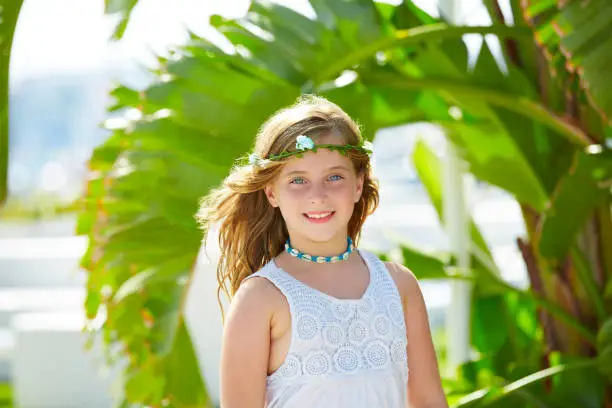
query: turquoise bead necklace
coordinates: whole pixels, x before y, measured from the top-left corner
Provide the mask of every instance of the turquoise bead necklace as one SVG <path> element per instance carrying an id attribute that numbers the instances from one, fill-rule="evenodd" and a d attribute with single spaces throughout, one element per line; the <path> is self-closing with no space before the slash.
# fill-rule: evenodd
<path id="1" fill-rule="evenodd" d="M 289 238 L 286 240 L 285 247 L 286 252 L 292 256 L 307 261 L 317 263 L 333 263 L 344 260 L 347 260 L 350 254 L 353 252 L 354 248 L 353 242 L 351 238 L 347 236 L 347 250 L 343 253 L 339 255 L 333 256 L 315 256 L 303 253 L 296 249 L 291 246 Z"/>

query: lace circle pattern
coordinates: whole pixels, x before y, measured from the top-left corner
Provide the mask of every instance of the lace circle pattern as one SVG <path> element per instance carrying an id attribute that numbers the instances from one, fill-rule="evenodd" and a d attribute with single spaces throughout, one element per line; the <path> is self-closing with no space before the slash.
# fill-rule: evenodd
<path id="1" fill-rule="evenodd" d="M 326 374 L 330 371 L 331 365 L 329 357 L 326 353 L 321 351 L 309 355 L 306 359 L 304 365 L 304 369 L 305 373 L 314 376 L 318 376 Z"/>
<path id="2" fill-rule="evenodd" d="M 279 369 L 275 374 L 278 376 L 283 377 L 289 379 L 297 377 L 301 374 L 301 366 L 300 361 L 297 356 L 288 354 L 284 362 Z"/>
<path id="3" fill-rule="evenodd" d="M 378 334 L 383 336 L 388 334 L 391 328 L 391 324 L 388 318 L 384 315 L 379 315 L 374 319 L 374 323 L 373 323 L 375 330 Z"/>
<path id="4" fill-rule="evenodd" d="M 320 328 L 320 322 L 315 316 L 308 314 L 302 314 L 297 321 L 297 331 L 298 337 L 305 340 L 314 338 L 318 332 Z"/>
<path id="5" fill-rule="evenodd" d="M 337 350 L 334 356 L 334 362 L 337 369 L 342 372 L 349 372 L 357 370 L 361 367 L 361 363 L 360 359 L 359 354 L 353 347 L 342 347 Z"/>
<path id="6" fill-rule="evenodd" d="M 388 356 L 389 352 L 389 348 L 381 341 L 372 341 L 365 349 L 364 354 L 367 361 L 372 367 L 384 367 L 388 362 L 389 358 Z"/>

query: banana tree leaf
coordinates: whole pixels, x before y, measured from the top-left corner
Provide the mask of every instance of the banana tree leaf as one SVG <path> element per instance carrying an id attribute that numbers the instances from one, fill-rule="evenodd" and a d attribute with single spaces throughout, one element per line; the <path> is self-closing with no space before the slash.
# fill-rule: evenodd
<path id="1" fill-rule="evenodd" d="M 512 292 L 489 294 L 486 285 L 481 289 L 482 280 L 476 279 L 472 282 L 476 285 L 473 292 L 471 314 L 471 344 L 483 355 L 490 357 L 490 367 L 495 368 L 496 372 L 508 375 L 509 368 L 518 364 L 527 364 L 531 363 L 530 367 L 538 367 L 540 353 L 533 353 L 535 338 L 537 331 L 537 322 L 535 318 L 535 304 L 523 298 L 519 303 L 517 294 Z M 411 269 L 419 280 L 457 279 L 461 277 L 452 273 L 451 258 L 450 254 L 429 253 L 405 244 L 401 246 L 404 265 Z M 501 352 L 502 347 L 506 347 L 507 351 Z"/>
<path id="2" fill-rule="evenodd" d="M 503 132 L 488 133 L 478 127 L 459 123 L 455 125 L 448 125 L 448 137 L 461 147 L 460 154 L 468 162 L 470 172 L 480 179 L 502 188 L 515 196 L 519 202 L 528 203 L 538 209 L 543 209 L 547 201 L 547 195 L 532 168 L 517 147 L 514 141 Z"/>
<path id="3" fill-rule="evenodd" d="M 393 12 L 391 15 L 390 20 L 393 24 L 393 26 L 399 29 L 406 29 L 423 25 L 435 24 L 437 20 L 419 8 L 411 1 L 402 1 L 400 4 L 393 8 Z M 383 6 L 383 3 L 377 3 L 378 6 Z"/>
<path id="4" fill-rule="evenodd" d="M 278 58 L 279 55 L 283 55 L 288 52 L 283 46 L 284 44 L 273 41 L 269 41 L 253 33 L 243 26 L 248 22 L 234 19 L 227 19 L 221 16 L 215 15 L 210 17 L 210 24 L 229 41 L 234 45 L 246 49 L 250 54 L 249 59 L 253 61 L 259 67 L 267 70 L 293 84 L 302 84 L 306 82 L 308 78 L 307 74 L 299 70 L 304 64 L 298 59 L 295 63 L 292 59 Z"/>
<path id="5" fill-rule="evenodd" d="M 342 101 L 342 107 L 351 117 L 358 118 L 359 122 L 369 124 L 362 129 L 363 135 L 369 139 L 373 139 L 378 129 L 400 125 L 409 122 L 430 121 L 434 120 L 442 123 L 451 120 L 448 110 L 448 105 L 442 100 L 433 95 L 428 95 L 421 92 L 409 92 L 388 88 L 367 87 L 357 80 L 348 85 L 319 91 L 319 94 L 333 101 Z"/>
<path id="6" fill-rule="evenodd" d="M 489 406 L 497 408 L 510 408 L 528 406 L 527 401 L 535 404 L 535 406 L 542 407 L 547 406 L 542 403 L 539 396 L 543 387 L 538 383 L 532 384 L 516 393 L 509 395 L 502 399 L 493 400 L 494 396 L 503 385 L 512 382 L 507 379 L 496 372 L 492 366 L 491 357 L 481 358 L 481 359 L 469 362 L 461 366 L 459 370 L 460 378 L 469 379 L 471 387 L 467 392 L 463 392 L 455 396 L 450 404 L 451 407 L 478 407 Z M 530 369 L 525 375 L 532 373 L 535 369 Z M 464 386 L 463 389 L 468 388 Z"/>
<path id="7" fill-rule="evenodd" d="M 119 15 L 119 20 L 116 24 L 114 31 L 112 35 L 112 39 L 117 40 L 122 38 L 129 21 L 132 12 L 134 8 L 137 4 L 139 0 L 105 0 L 105 14 L 115 15 Z"/>
<path id="8" fill-rule="evenodd" d="M 507 360 L 502 363 L 493 364 L 497 368 L 496 372 L 504 372 L 498 369 L 503 367 L 514 359 L 514 353 L 503 353 L 499 351 L 507 341 L 512 342 L 517 339 L 509 339 L 510 333 L 510 325 L 514 326 L 516 323 L 510 315 L 503 295 L 490 295 L 475 293 L 472 296 L 471 309 L 470 340 L 473 347 L 484 355 L 496 355 Z"/>
<path id="9" fill-rule="evenodd" d="M 575 155 L 574 162 L 568 175 L 559 184 L 552 198 L 551 205 L 545 212 L 538 233 L 540 251 L 545 257 L 561 259 L 567 254 L 572 243 L 589 215 L 601 201 L 610 196 L 610 183 L 612 179 L 612 155 L 607 152 L 591 154 L 580 152 Z"/>
<path id="10" fill-rule="evenodd" d="M 415 146 L 412 159 L 417 173 L 427 192 L 430 200 L 436 211 L 440 220 L 443 220 L 442 174 L 442 167 L 440 160 L 432 150 L 427 146 L 426 142 L 419 140 Z M 470 232 L 473 245 L 479 248 L 490 260 L 493 264 L 491 253 L 486 243 L 474 221 L 470 219 Z"/>
<path id="11" fill-rule="evenodd" d="M 471 85 L 464 82 L 445 78 L 426 79 L 406 78 L 381 73 L 364 79 L 364 83 L 382 86 L 390 86 L 407 90 L 433 90 L 446 92 L 459 101 L 463 99 L 467 101 L 479 99 L 494 106 L 502 107 L 520 114 L 524 117 L 535 121 L 549 128 L 578 146 L 587 146 L 592 142 L 581 129 L 567 123 L 550 112 L 543 106 L 537 102 L 518 95 L 509 95 L 495 89 Z"/>
<path id="12" fill-rule="evenodd" d="M 498 269 L 494 262 L 485 242 L 475 224 L 471 220 L 471 236 L 472 242 L 471 246 L 473 271 L 480 292 L 474 291 L 472 296 L 498 296 L 495 301 L 499 303 L 500 307 L 508 308 L 500 304 L 505 302 L 502 295 L 510 291 L 519 294 L 523 297 L 534 301 L 540 306 L 544 307 L 558 318 L 578 331 L 587 341 L 593 341 L 595 337 L 591 331 L 561 308 L 553 303 L 540 298 L 535 298 L 532 293 L 522 291 L 507 284 L 500 279 Z M 441 165 L 439 160 L 423 141 L 418 141 L 413 154 L 413 160 L 417 173 L 441 219 L 442 215 Z M 510 319 L 506 322 L 498 318 L 497 322 L 501 323 L 500 330 L 505 331 L 508 327 L 503 327 L 506 323 L 513 324 L 514 320 Z M 489 350 L 492 346 L 487 342 L 480 345 L 485 349 Z M 494 344 L 499 346 L 500 342 Z"/>
<path id="13" fill-rule="evenodd" d="M 604 393 L 606 382 L 602 375 L 595 369 L 589 369 L 580 370 L 571 370 L 561 373 L 555 377 L 553 383 L 554 389 L 546 399 L 546 401 L 557 406 L 571 406 L 589 408 L 601 408 L 604 404 Z M 551 357 L 553 367 L 561 365 L 586 364 L 585 360 L 582 358 L 554 353 Z"/>
<path id="14" fill-rule="evenodd" d="M 523 292 L 508 286 L 498 286 L 495 291 L 490 289 L 493 285 L 488 274 L 476 271 L 475 276 L 484 278 L 476 279 L 472 295 L 471 321 L 470 332 L 472 345 L 481 355 L 490 357 L 492 370 L 510 380 L 514 379 L 513 369 L 520 366 L 532 369 L 539 367 L 540 357 L 544 350 L 537 348 L 538 341 L 539 325 L 536 316 L 536 302 L 528 292 Z"/>
<path id="15" fill-rule="evenodd" d="M 569 69 L 579 75 L 585 88 L 602 115 L 606 118 L 608 124 L 612 124 L 612 95 L 608 90 L 610 86 L 608 72 L 612 64 L 612 55 L 610 51 L 612 44 L 612 39 L 609 35 L 610 26 L 612 26 L 612 4 L 606 0 L 592 0 L 588 2 L 573 1 L 567 2 L 543 2 L 531 0 L 526 2 L 527 6 L 525 12 L 528 18 L 533 21 L 539 35 L 537 37 L 541 43 L 553 51 L 558 48 L 567 59 Z M 549 18 L 550 12 L 555 13 Z M 545 14 L 548 18 L 541 18 Z"/>
<path id="16" fill-rule="evenodd" d="M 0 209 L 7 199 L 8 191 L 8 171 L 9 149 L 9 65 L 14 34 L 18 17 L 23 1 L 24 0 L 1 0 L 0 3 Z"/>
<path id="17" fill-rule="evenodd" d="M 381 18 L 376 8 L 375 3 L 370 0 L 357 0 L 349 2 L 341 0 L 310 0 L 310 3 L 318 17 L 326 23 L 327 27 L 333 29 L 338 32 L 343 41 L 353 49 L 357 49 L 375 41 L 381 38 L 383 34 L 381 28 L 380 22 Z"/>
<path id="18" fill-rule="evenodd" d="M 524 399 L 526 403 L 530 403 L 534 402 L 534 396 L 524 391 L 532 385 L 556 376 L 562 373 L 567 373 L 571 371 L 580 371 L 583 377 L 587 378 L 596 371 L 593 370 L 597 363 L 593 360 L 587 360 L 563 365 L 559 365 L 536 372 L 502 387 L 492 387 L 477 391 L 463 398 L 454 408 L 463 408 L 481 406 L 480 404 L 493 407 L 497 407 L 497 403 L 513 395 L 516 395 Z M 535 401 L 540 403 L 540 406 L 548 406 L 540 401 L 535 396 Z"/>
<path id="19" fill-rule="evenodd" d="M 403 265 L 407 266 L 415 275 L 420 280 L 449 279 L 449 274 L 447 270 L 450 260 L 450 256 L 447 254 L 440 254 L 428 253 L 408 245 L 404 244 L 401 248 L 403 259 Z"/>
<path id="20" fill-rule="evenodd" d="M 199 387 L 204 383 L 202 377 L 197 375 L 193 376 L 185 376 L 185 371 L 199 373 L 199 369 L 197 357 L 190 337 L 188 328 L 185 322 L 181 321 L 174 341 L 173 348 L 177 353 L 169 353 L 164 362 L 165 375 L 169 398 L 170 402 L 169 406 L 186 407 L 206 407 L 209 402 L 209 396 L 207 390 Z M 197 393 L 193 392 L 194 388 L 200 391 Z"/>
<path id="21" fill-rule="evenodd" d="M 514 38 L 499 38 L 500 43 L 503 51 L 501 56 L 507 65 L 515 69 L 519 69 L 534 89 L 538 89 L 538 85 L 542 79 L 538 77 L 543 74 L 543 70 L 539 69 L 536 50 L 536 43 L 532 37 L 516 37 Z M 509 24 L 508 18 L 504 14 L 499 0 L 488 0 L 483 2 L 494 24 Z M 520 0 L 509 0 L 511 16 L 511 20 L 514 25 L 520 27 L 526 27 L 528 26 L 521 11 Z M 484 42 L 483 47 L 489 48 L 488 43 Z"/>
<path id="22" fill-rule="evenodd" d="M 550 129 L 539 121 L 527 120 L 519 114 L 504 107 L 491 107 L 506 133 L 512 140 L 518 152 L 527 164 L 538 181 L 539 186 L 532 189 L 543 190 L 547 197 L 552 193 L 560 178 L 568 171 L 575 146 L 557 132 Z M 484 43 L 470 79 L 476 83 L 494 88 L 500 83 L 505 84 L 506 89 L 520 90 L 521 94 L 537 100 L 538 96 L 534 85 L 530 83 L 523 70 L 511 64 L 507 68 L 507 73 L 502 73 L 498 67 L 488 43 Z M 514 173 L 519 169 L 512 169 L 508 168 L 508 172 Z M 514 191 L 503 185 L 501 187 L 509 191 Z M 551 87 L 555 89 L 562 89 L 559 87 Z"/>
<path id="23" fill-rule="evenodd" d="M 99 165 L 103 176 L 91 179 L 89 194 L 82 203 L 91 214 L 81 219 L 80 230 L 90 233 L 90 247 L 81 264 L 90 271 L 86 307 L 89 319 L 98 316 L 101 305 L 106 304 L 107 315 L 103 329 L 106 338 L 113 332 L 115 337 L 109 337 L 109 351 L 116 340 L 126 344 L 126 353 L 138 356 L 126 369 L 125 395 L 128 401 L 154 403 L 182 392 L 186 385 L 172 382 L 164 375 L 166 362 L 179 360 L 184 369 L 182 376 L 192 379 L 202 379 L 197 367 L 191 370 L 191 362 L 183 359 L 189 354 L 181 346 L 173 347 L 180 329 L 181 300 L 202 239 L 191 216 L 197 210 L 197 199 L 207 190 L 206 180 L 217 182 L 218 178 L 206 176 L 206 168 L 198 168 L 168 152 L 137 151 L 133 145 L 131 150 L 117 154 L 97 155 L 98 165 L 105 158 L 115 161 L 114 165 Z M 193 384 L 187 394 L 201 402 L 207 400 L 205 386 L 201 382 Z M 164 186 L 164 194 L 160 194 L 159 186 Z"/>
<path id="24" fill-rule="evenodd" d="M 534 352 L 534 344 L 538 326 L 535 316 L 535 303 L 521 298 L 515 293 L 507 290 L 503 293 L 489 293 L 487 282 L 477 278 L 471 279 L 475 286 L 473 290 L 471 314 L 471 345 L 483 355 L 490 357 L 490 367 L 505 375 L 509 375 L 509 368 L 519 364 L 528 365 L 533 368 L 539 364 L 539 352 Z M 460 279 L 465 279 L 452 273 L 452 264 L 451 255 L 446 253 L 429 253 L 411 246 L 403 244 L 401 248 L 404 265 L 411 269 L 419 280 Z M 473 274 L 482 277 L 482 272 Z M 501 352 L 502 347 L 506 347 L 507 351 Z"/>
<path id="25" fill-rule="evenodd" d="M 462 153 L 471 166 L 471 171 L 480 178 L 511 192 L 521 201 L 541 210 L 544 206 L 562 174 L 567 171 L 574 146 L 569 141 L 583 145 L 590 143 L 588 137 L 579 129 L 569 125 L 538 102 L 538 96 L 533 85 L 518 68 L 510 66 L 507 75 L 501 72 L 488 47 L 484 45 L 473 72 L 467 72 L 467 54 L 464 47 L 454 41 L 440 41 L 437 47 L 416 46 L 404 55 L 400 69 L 406 75 L 400 75 L 387 69 L 359 71 L 363 81 L 369 88 L 403 89 L 411 92 L 435 89 L 450 107 L 454 105 L 461 108 L 464 117 L 454 123 L 443 123 L 445 127 L 456 130 L 448 134 L 462 148 Z M 501 99 L 516 95 L 513 101 Z M 524 103 L 524 108 L 518 108 Z"/>

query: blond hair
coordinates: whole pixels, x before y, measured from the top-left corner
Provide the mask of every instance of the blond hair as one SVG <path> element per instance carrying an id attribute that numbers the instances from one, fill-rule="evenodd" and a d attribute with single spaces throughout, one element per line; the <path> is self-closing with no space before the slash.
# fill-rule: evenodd
<path id="1" fill-rule="evenodd" d="M 217 268 L 218 289 L 217 294 L 221 306 L 221 290 L 231 299 L 244 279 L 261 268 L 283 250 L 288 234 L 286 226 L 279 209 L 271 206 L 265 196 L 264 187 L 274 181 L 286 160 L 269 162 L 262 166 L 236 166 L 218 188 L 212 190 L 202 201 L 196 217 L 204 230 L 204 243 L 212 223 L 220 222 L 219 237 L 220 256 Z M 359 127 L 339 106 L 321 97 L 306 95 L 299 98 L 295 104 L 277 112 L 264 123 L 257 134 L 254 153 L 263 158 L 286 151 L 294 151 L 297 135 L 309 135 L 316 143 L 317 138 L 332 134 L 342 136 L 347 144 L 361 144 L 362 137 Z M 365 219 L 377 208 L 379 199 L 377 182 L 372 177 L 369 157 L 364 153 L 350 149 L 347 153 L 357 174 L 362 174 L 364 178 L 363 191 L 360 199 L 356 204 L 348 225 L 348 234 L 357 245 Z"/>

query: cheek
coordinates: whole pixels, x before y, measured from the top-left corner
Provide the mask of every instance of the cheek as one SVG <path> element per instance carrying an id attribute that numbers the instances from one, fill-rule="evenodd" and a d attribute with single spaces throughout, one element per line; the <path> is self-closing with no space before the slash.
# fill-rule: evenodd
<path id="1" fill-rule="evenodd" d="M 306 188 L 291 188 L 285 187 L 287 188 L 282 188 L 278 189 L 278 196 L 279 202 L 282 207 L 294 206 L 300 203 L 304 198 L 306 194 Z"/>
<path id="2" fill-rule="evenodd" d="M 344 203 L 347 208 L 350 207 L 351 209 L 354 204 L 355 192 L 354 186 L 349 183 L 343 183 L 343 184 L 330 188 L 330 195 L 334 197 L 338 202 L 338 204 Z"/>

